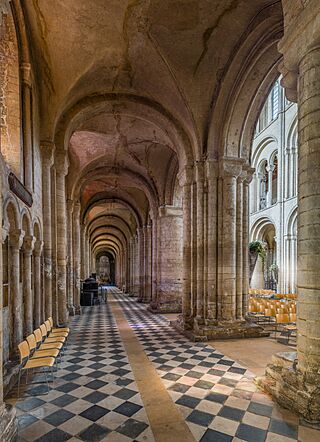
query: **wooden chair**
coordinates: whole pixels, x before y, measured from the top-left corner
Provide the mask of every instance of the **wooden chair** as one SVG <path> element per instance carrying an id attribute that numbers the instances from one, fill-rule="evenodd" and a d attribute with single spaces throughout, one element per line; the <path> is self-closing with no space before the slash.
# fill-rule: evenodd
<path id="1" fill-rule="evenodd" d="M 34 334 L 30 334 L 32 335 L 27 336 L 26 341 L 28 342 L 30 353 L 30 358 L 37 358 L 50 357 L 54 357 L 56 361 L 57 359 L 60 355 L 60 360 L 61 362 L 61 357 L 59 349 L 54 348 L 48 349 L 37 349 L 37 345 L 36 340 Z"/>
<path id="2" fill-rule="evenodd" d="M 49 320 L 46 320 L 44 323 L 45 326 L 48 332 L 48 335 L 49 337 L 58 336 L 67 338 L 69 334 L 69 332 L 65 331 L 56 331 L 54 332 L 53 333 L 51 324 Z"/>
<path id="3" fill-rule="evenodd" d="M 18 346 L 19 351 L 20 355 L 20 362 L 18 380 L 18 396 L 19 398 L 20 388 L 21 375 L 25 370 L 26 374 L 26 385 L 27 383 L 27 378 L 29 369 L 45 368 L 48 369 L 44 371 L 47 385 L 48 389 L 48 394 L 50 389 L 47 373 L 49 369 L 51 369 L 52 377 L 52 386 L 54 383 L 54 375 L 53 368 L 55 363 L 55 359 L 53 357 L 33 358 L 30 359 L 30 351 L 29 346 L 27 341 L 22 341 Z"/>
<path id="4" fill-rule="evenodd" d="M 70 333 L 70 328 L 68 327 L 63 327 L 59 328 L 61 327 L 55 328 L 53 327 L 54 323 L 53 325 L 53 318 L 51 317 L 49 317 L 48 320 L 51 326 L 51 330 L 53 333 L 57 331 L 61 332 L 59 331 Z"/>
<path id="5" fill-rule="evenodd" d="M 296 319 L 296 313 L 290 313 L 289 316 L 289 321 L 290 323 L 284 326 L 284 330 L 288 333 L 287 344 L 289 344 L 289 340 L 292 334 L 293 333 L 297 331 Z"/>
<path id="6" fill-rule="evenodd" d="M 43 336 L 41 331 L 40 328 L 39 328 L 34 331 L 35 341 L 36 339 L 37 349 L 40 350 L 53 349 L 57 349 L 63 351 L 63 343 L 59 342 L 47 342 L 49 343 L 43 342 Z"/>
<path id="7" fill-rule="evenodd" d="M 57 336 L 53 337 L 48 336 L 48 332 L 46 327 L 45 324 L 41 324 L 40 327 L 40 328 L 42 335 L 42 339 L 43 339 L 45 343 L 52 343 L 59 342 L 63 344 L 65 344 L 66 340 L 66 338 L 61 336 Z"/>
<path id="8" fill-rule="evenodd" d="M 276 334 L 278 330 L 278 325 L 287 325 L 290 321 L 289 314 L 278 313 L 276 314 L 275 329 L 275 337 L 276 339 Z"/>

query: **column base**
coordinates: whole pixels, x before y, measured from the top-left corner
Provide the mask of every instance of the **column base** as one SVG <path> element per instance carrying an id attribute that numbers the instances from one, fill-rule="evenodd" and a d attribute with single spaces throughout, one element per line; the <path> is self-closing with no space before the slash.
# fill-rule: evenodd
<path id="1" fill-rule="evenodd" d="M 225 339 L 256 338 L 269 336 L 270 333 L 265 331 L 262 327 L 244 320 L 226 321 L 220 320 L 199 320 L 196 318 L 183 318 L 181 314 L 176 321 L 171 321 L 170 324 L 177 330 L 193 341 L 208 341 L 218 339 L 220 340 Z"/>
<path id="2" fill-rule="evenodd" d="M 151 312 L 156 314 L 167 313 L 181 313 L 182 309 L 181 302 L 178 300 L 167 300 L 169 301 L 155 302 L 150 302 L 148 309 Z"/>
<path id="3" fill-rule="evenodd" d="M 82 314 L 82 310 L 81 306 L 75 306 L 75 315 L 80 315 Z"/>
<path id="4" fill-rule="evenodd" d="M 255 381 L 258 387 L 268 392 L 273 398 L 277 402 L 282 406 L 298 414 L 307 422 L 311 424 L 320 424 L 320 373 L 303 373 L 297 367 L 297 356 L 296 352 L 281 352 L 272 356 L 272 362 L 266 366 L 265 376 L 256 378 Z"/>
<path id="5" fill-rule="evenodd" d="M 15 409 L 12 405 L 6 404 L 2 404 L 0 407 L 0 432 L 1 440 L 8 442 L 12 442 L 16 440 L 17 436 L 17 430 L 16 413 Z"/>
<path id="6" fill-rule="evenodd" d="M 75 314 L 75 308 L 72 304 L 72 306 L 68 306 L 68 311 L 70 316 L 74 316 Z"/>

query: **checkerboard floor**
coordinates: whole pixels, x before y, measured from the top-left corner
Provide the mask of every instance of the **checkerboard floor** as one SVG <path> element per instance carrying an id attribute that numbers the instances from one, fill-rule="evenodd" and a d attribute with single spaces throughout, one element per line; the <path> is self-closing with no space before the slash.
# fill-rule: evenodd
<path id="1" fill-rule="evenodd" d="M 56 376 L 55 388 L 46 394 L 46 386 L 33 384 L 20 394 L 21 398 L 17 401 L 15 389 L 7 401 L 16 404 L 19 424 L 19 442 L 41 441 L 45 442 L 76 441 L 155 441 L 151 427 L 112 313 L 110 303 L 85 308 L 82 316 L 72 318 L 70 322 L 72 331 L 64 360 Z M 190 342 L 171 328 L 165 316 L 149 314 L 145 306 L 109 287 L 108 291 L 120 304 L 127 319 L 169 393 L 188 425 L 196 441 L 226 442 L 230 441 L 275 442 L 304 441 L 311 442 L 320 440 L 320 432 L 300 424 L 298 417 L 274 404 L 268 396 L 256 390 L 251 373 L 239 364 L 203 343 Z"/>

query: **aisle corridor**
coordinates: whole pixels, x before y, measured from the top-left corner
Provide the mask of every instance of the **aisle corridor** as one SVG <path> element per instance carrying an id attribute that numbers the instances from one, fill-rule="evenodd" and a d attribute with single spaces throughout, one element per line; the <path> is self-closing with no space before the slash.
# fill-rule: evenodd
<path id="1" fill-rule="evenodd" d="M 6 402 L 16 403 L 19 423 L 19 440 L 28 442 L 93 441 L 201 441 L 225 442 L 242 440 L 256 442 L 264 441 L 283 442 L 295 440 L 312 442 L 320 439 L 320 432 L 298 424 L 298 419 L 287 411 L 279 409 L 266 395 L 256 391 L 250 372 L 229 358 L 202 343 L 193 343 L 176 333 L 169 325 L 165 317 L 147 312 L 145 306 L 126 296 L 114 288 L 108 288 L 108 303 L 85 309 L 83 315 L 72 318 L 70 326 L 72 331 L 66 355 L 57 376 L 54 389 L 47 395 L 45 386 L 31 385 L 21 394 L 22 398 L 17 402 L 15 389 Z"/>

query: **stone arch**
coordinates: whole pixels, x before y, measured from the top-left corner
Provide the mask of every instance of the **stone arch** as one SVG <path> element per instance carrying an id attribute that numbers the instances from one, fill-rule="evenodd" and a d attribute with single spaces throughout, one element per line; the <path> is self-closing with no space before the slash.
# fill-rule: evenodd
<path id="1" fill-rule="evenodd" d="M 281 59 L 277 46 L 283 32 L 283 17 L 280 3 L 275 3 L 265 8 L 254 18 L 253 22 L 257 21 L 256 26 L 249 27 L 238 47 L 237 52 L 232 54 L 227 70 L 217 92 L 217 100 L 213 110 L 209 125 L 207 142 L 209 158 L 226 157 L 242 158 L 249 163 L 251 159 L 251 147 L 254 134 L 256 121 L 272 85 L 279 75 L 278 66 Z M 216 146 L 220 146 L 220 150 L 216 151 Z"/>
<path id="2" fill-rule="evenodd" d="M 191 162 L 199 155 L 196 151 L 197 149 L 192 143 L 188 134 L 180 121 L 159 103 L 149 98 L 125 93 L 103 93 L 87 96 L 81 99 L 62 113 L 55 126 L 54 139 L 57 148 L 67 150 L 70 137 L 73 132 L 80 122 L 97 113 L 106 112 L 112 115 L 118 112 L 120 114 L 125 110 L 125 114 L 148 121 L 168 133 L 172 143 L 173 150 L 176 150 L 179 160 L 180 168 Z"/>

